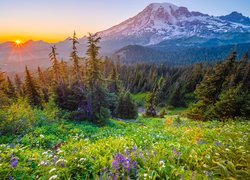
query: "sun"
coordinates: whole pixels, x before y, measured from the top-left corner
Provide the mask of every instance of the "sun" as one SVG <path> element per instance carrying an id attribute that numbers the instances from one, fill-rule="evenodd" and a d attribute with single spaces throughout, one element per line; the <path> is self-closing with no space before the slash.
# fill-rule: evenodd
<path id="1" fill-rule="evenodd" d="M 21 40 L 15 40 L 15 42 L 18 46 L 19 45 L 21 44 Z"/>
<path id="2" fill-rule="evenodd" d="M 19 48 L 20 47 L 22 47 L 23 42 L 19 39 L 18 39 L 14 41 L 15 45 L 15 46 Z"/>

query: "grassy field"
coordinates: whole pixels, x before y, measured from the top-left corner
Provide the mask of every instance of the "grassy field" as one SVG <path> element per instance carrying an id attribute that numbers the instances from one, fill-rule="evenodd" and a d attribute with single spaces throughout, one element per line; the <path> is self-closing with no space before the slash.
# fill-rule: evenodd
<path id="1" fill-rule="evenodd" d="M 113 120 L 105 127 L 99 127 L 86 123 L 77 123 L 66 121 L 38 127 L 31 132 L 23 136 L 1 137 L 0 154 L 0 179 L 109 179 L 213 179 L 247 179 L 249 176 L 249 136 L 250 122 L 239 122 L 241 121 L 223 123 L 215 121 L 211 122 L 197 122 L 182 118 L 177 118 L 179 111 L 174 111 L 164 118 L 142 118 L 140 117 L 136 120 L 128 122 Z"/>

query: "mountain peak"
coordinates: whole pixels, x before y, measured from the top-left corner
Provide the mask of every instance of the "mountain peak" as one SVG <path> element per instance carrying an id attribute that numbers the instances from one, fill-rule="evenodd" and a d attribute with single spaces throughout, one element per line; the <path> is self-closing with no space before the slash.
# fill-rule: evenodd
<path id="1" fill-rule="evenodd" d="M 219 18 L 223 20 L 226 20 L 231 22 L 240 23 L 244 25 L 250 26 L 250 18 L 245 16 L 242 14 L 236 11 L 233 11 L 233 12 L 229 14 L 224 16 L 220 16 Z"/>
<path id="2" fill-rule="evenodd" d="M 234 11 L 232 12 L 227 16 L 238 16 L 242 17 L 243 16 L 242 13 L 236 12 L 238 11 Z"/>
<path id="3" fill-rule="evenodd" d="M 149 7 L 153 7 L 153 9 L 157 9 L 161 7 L 165 9 L 173 8 L 174 9 L 178 9 L 178 6 L 175 5 L 171 3 L 152 3 L 147 6 Z"/>

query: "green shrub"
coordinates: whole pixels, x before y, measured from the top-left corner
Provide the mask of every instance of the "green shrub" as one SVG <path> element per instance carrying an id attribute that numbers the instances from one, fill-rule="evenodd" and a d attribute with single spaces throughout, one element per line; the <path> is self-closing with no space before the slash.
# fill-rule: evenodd
<path id="1" fill-rule="evenodd" d="M 52 100 L 49 101 L 49 102 L 44 105 L 44 109 L 43 110 L 37 109 L 35 109 L 36 115 L 36 117 L 40 126 L 45 124 L 59 121 L 59 117 L 61 117 L 61 112 L 59 108 L 57 107 L 56 103 Z"/>
<path id="2" fill-rule="evenodd" d="M 30 130 L 36 123 L 36 118 L 35 114 L 33 110 L 27 101 L 28 100 L 23 99 L 19 99 L 16 103 L 14 103 L 8 107 L 0 111 L 0 116 L 1 120 L 0 129 L 1 134 L 21 134 Z"/>

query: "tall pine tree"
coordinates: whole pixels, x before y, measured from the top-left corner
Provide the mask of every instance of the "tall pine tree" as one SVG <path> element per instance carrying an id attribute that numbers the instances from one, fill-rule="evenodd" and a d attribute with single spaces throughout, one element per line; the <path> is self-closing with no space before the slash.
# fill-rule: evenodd
<path id="1" fill-rule="evenodd" d="M 42 107 L 42 101 L 41 96 L 39 92 L 39 87 L 37 83 L 33 77 L 28 69 L 27 65 L 26 67 L 25 73 L 25 93 L 27 97 L 30 104 L 31 105 L 37 107 Z"/>
<path id="2" fill-rule="evenodd" d="M 86 77 L 88 93 L 87 98 L 87 110 L 89 119 L 93 122 L 96 123 L 100 124 L 104 124 L 106 120 L 110 117 L 110 112 L 108 108 L 109 106 L 109 94 L 105 85 L 104 78 L 102 72 L 102 68 L 103 68 L 102 64 L 103 62 L 101 58 L 99 56 L 99 51 L 100 47 L 98 45 L 100 41 L 100 37 L 97 37 L 97 34 L 91 35 L 93 34 L 89 34 L 88 40 L 87 59 L 87 74 L 86 72 L 87 77 Z"/>

